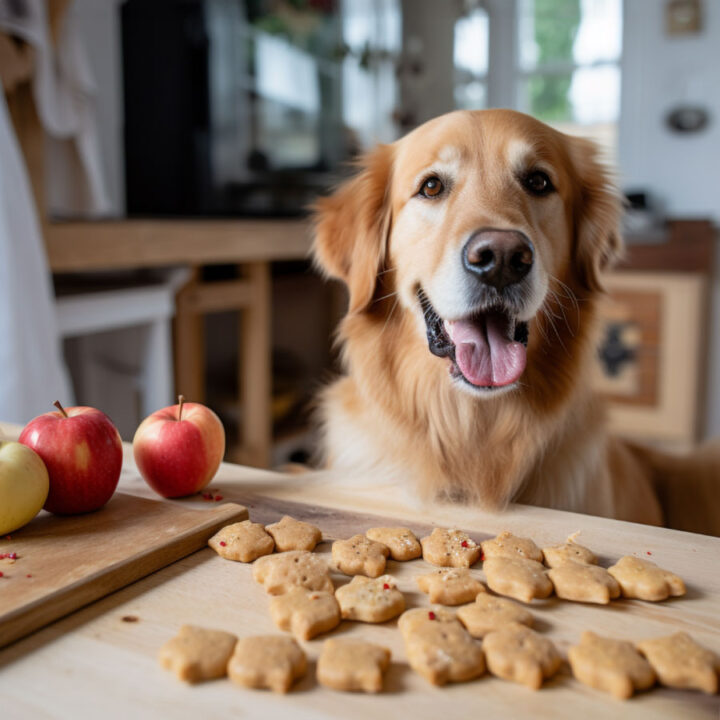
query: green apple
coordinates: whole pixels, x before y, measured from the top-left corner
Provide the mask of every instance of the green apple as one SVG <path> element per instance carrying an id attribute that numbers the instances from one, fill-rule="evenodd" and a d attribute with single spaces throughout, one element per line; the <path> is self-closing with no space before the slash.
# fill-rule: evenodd
<path id="1" fill-rule="evenodd" d="M 0 442 L 0 536 L 17 530 L 32 520 L 44 505 L 49 491 L 49 479 L 48 472 L 43 461 L 37 453 L 30 448 L 18 442 L 10 441 Z"/>

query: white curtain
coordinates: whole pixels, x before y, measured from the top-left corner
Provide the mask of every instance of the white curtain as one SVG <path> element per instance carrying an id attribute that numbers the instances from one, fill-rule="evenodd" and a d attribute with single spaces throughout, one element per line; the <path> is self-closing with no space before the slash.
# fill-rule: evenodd
<path id="1" fill-rule="evenodd" d="M 0 90 L 0 420 L 24 424 L 38 414 L 52 410 L 52 402 L 57 399 L 73 403 L 70 386 L 61 355 L 56 325 L 54 301 L 49 270 L 28 176 L 8 111 L 4 95 Z"/>

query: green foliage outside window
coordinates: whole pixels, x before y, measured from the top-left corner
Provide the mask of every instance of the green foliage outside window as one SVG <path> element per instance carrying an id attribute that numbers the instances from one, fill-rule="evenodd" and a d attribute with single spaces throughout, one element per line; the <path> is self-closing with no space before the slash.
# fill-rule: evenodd
<path id="1" fill-rule="evenodd" d="M 539 67 L 547 63 L 558 62 L 573 62 L 573 46 L 580 22 L 580 0 L 534 0 L 534 34 L 538 50 L 537 63 Z M 546 122 L 565 121 L 571 118 L 572 110 L 568 95 L 572 79 L 572 73 L 534 75 L 529 78 L 529 93 L 532 114 Z"/>

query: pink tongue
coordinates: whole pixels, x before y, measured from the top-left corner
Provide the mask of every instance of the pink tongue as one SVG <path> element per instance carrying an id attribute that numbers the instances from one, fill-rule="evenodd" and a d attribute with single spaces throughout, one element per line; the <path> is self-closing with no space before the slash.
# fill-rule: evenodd
<path id="1" fill-rule="evenodd" d="M 456 348 L 455 356 L 457 364 L 466 380 L 477 386 L 492 386 L 497 387 L 512 384 L 520 378 L 526 366 L 526 349 L 523 344 L 509 340 L 506 336 L 507 320 L 500 314 L 488 314 L 481 320 L 474 322 L 466 320 L 446 323 L 446 328 Z"/>

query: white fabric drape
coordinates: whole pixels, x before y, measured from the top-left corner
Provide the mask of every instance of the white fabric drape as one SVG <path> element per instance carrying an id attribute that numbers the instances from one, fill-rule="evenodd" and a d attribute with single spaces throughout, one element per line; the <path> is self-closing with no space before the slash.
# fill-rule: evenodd
<path id="1" fill-rule="evenodd" d="M 73 403 L 70 386 L 61 355 L 55 319 L 55 310 L 49 270 L 33 199 L 31 186 L 9 114 L 4 95 L 0 90 L 0 420 L 24 424 L 37 415 L 50 410 L 55 399 Z"/>

